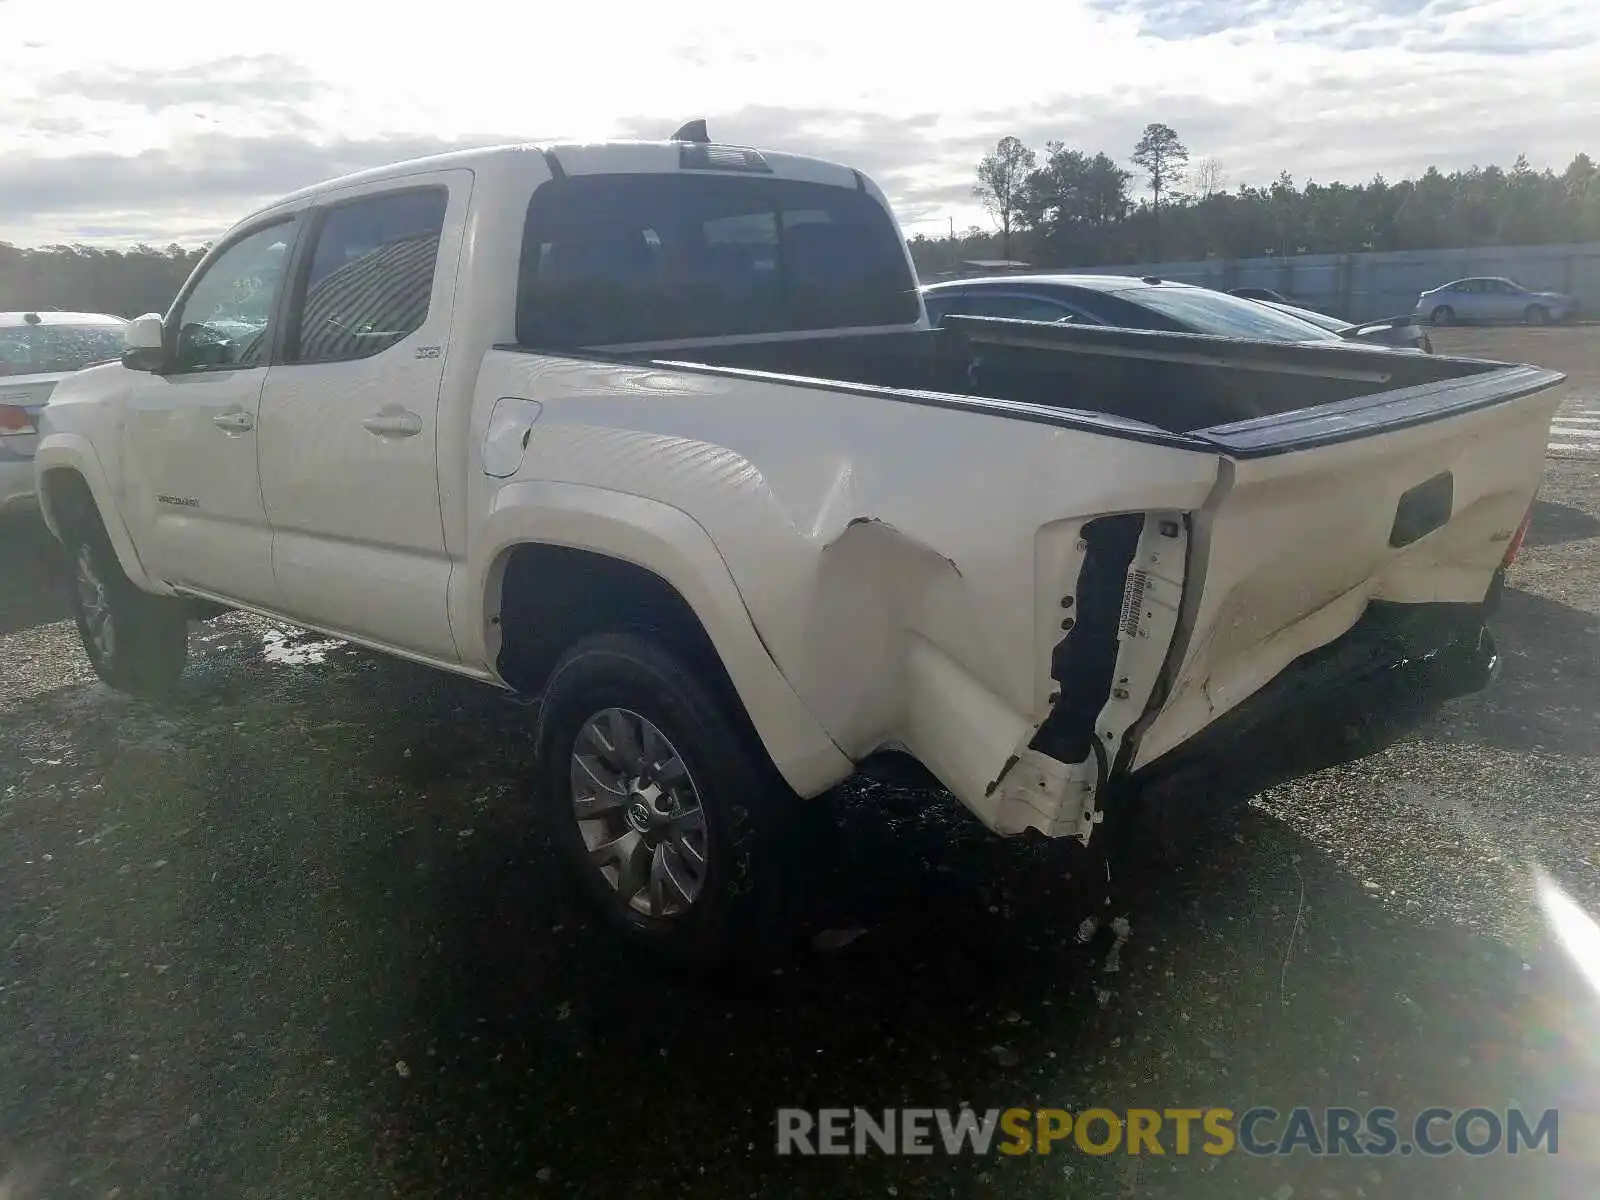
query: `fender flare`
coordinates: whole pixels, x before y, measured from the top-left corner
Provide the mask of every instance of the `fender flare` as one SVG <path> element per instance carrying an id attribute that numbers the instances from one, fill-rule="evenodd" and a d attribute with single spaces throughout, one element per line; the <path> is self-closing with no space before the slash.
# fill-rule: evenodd
<path id="1" fill-rule="evenodd" d="M 169 590 L 155 582 L 144 568 L 132 538 L 114 500 L 108 477 L 91 442 L 80 434 L 52 433 L 42 440 L 34 456 L 35 471 L 40 511 L 49 530 L 58 540 L 64 540 L 59 514 L 53 510 L 49 490 L 44 485 L 45 476 L 52 470 L 69 470 L 84 481 L 121 567 L 132 583 L 144 590 L 167 595 Z"/>
<path id="2" fill-rule="evenodd" d="M 465 571 L 457 572 L 452 582 L 451 612 L 464 618 L 455 631 L 465 658 L 492 665 L 498 650 L 492 619 L 497 615 L 504 566 L 517 545 L 545 544 L 594 553 L 648 570 L 677 590 L 707 634 L 773 764 L 798 795 L 814 796 L 852 774 L 854 765 L 797 696 L 764 645 L 728 567 L 707 531 L 688 513 L 658 501 L 588 485 L 539 481 L 507 484 L 495 493 L 489 512 L 478 529 Z"/>

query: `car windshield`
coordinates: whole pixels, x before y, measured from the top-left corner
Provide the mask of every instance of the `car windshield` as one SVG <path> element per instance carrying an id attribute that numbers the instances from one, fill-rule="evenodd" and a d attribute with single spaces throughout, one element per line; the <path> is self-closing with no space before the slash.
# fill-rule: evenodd
<path id="1" fill-rule="evenodd" d="M 123 347 L 123 327 L 119 325 L 46 324 L 42 325 L 24 325 L 0 329 L 0 376 L 74 372 L 92 364 L 119 358 Z"/>
<path id="2" fill-rule="evenodd" d="M 1298 342 L 1339 340 L 1336 334 L 1258 302 L 1200 288 L 1150 286 L 1113 293 L 1124 299 L 1166 316 L 1195 332 L 1217 335 L 1265 340 Z"/>

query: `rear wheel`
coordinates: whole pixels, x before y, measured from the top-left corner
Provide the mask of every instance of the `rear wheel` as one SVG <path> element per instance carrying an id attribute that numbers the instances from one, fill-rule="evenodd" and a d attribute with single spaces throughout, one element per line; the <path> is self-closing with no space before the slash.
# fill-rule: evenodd
<path id="1" fill-rule="evenodd" d="M 1431 324 L 1438 326 L 1448 326 L 1455 323 L 1455 314 L 1451 306 L 1443 305 L 1435 308 L 1432 312 L 1430 318 Z"/>
<path id="2" fill-rule="evenodd" d="M 1550 317 L 1549 311 L 1544 306 L 1535 304 L 1527 307 L 1524 313 L 1524 323 L 1530 326 L 1541 326 L 1549 323 Z"/>
<path id="3" fill-rule="evenodd" d="M 782 845 L 798 804 L 751 735 L 728 711 L 729 701 L 685 659 L 644 636 L 618 633 L 589 637 L 571 648 L 556 665 L 542 699 L 537 741 L 540 809 L 557 850 L 609 925 L 633 945 L 670 962 L 705 968 L 770 942 L 784 916 L 789 890 Z"/>
<path id="4" fill-rule="evenodd" d="M 144 593 L 125 575 L 99 521 L 87 516 L 65 538 L 70 562 L 72 610 L 83 644 L 96 674 L 111 687 L 133 694 L 156 697 L 170 691 L 181 675 L 186 663 L 188 613 L 181 601 Z"/>

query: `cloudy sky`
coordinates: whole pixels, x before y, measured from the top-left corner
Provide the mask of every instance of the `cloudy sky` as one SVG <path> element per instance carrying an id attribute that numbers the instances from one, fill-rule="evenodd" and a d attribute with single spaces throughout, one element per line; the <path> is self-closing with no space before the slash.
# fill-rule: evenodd
<path id="1" fill-rule="evenodd" d="M 714 139 L 824 155 L 861 167 L 881 181 L 909 230 L 934 233 L 982 219 L 971 198 L 973 164 L 1004 133 L 1041 147 L 1048 138 L 1125 158 L 1145 122 L 1160 120 L 1175 126 L 1195 157 L 1214 157 L 1230 186 L 1291 172 L 1299 180 L 1354 180 L 1528 157 L 1560 169 L 1579 149 L 1600 155 L 1600 2 L 1588 0 L 1084 0 L 941 6 L 817 0 L 774 6 L 737 0 L 529 5 L 473 0 L 409 7 L 284 0 L 256 9 L 167 0 L 92 5 L 61 0 L 0 0 L 0 240 L 21 244 L 207 240 L 261 200 L 346 171 L 466 144 L 667 135 L 686 117 L 707 116 Z"/>

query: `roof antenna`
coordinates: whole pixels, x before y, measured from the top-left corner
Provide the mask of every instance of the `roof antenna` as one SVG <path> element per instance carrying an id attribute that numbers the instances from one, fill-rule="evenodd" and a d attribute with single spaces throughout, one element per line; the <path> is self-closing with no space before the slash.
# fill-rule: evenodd
<path id="1" fill-rule="evenodd" d="M 698 118 L 684 123 L 672 136 L 670 140 L 703 143 L 709 143 L 709 138 L 706 119 Z"/>

